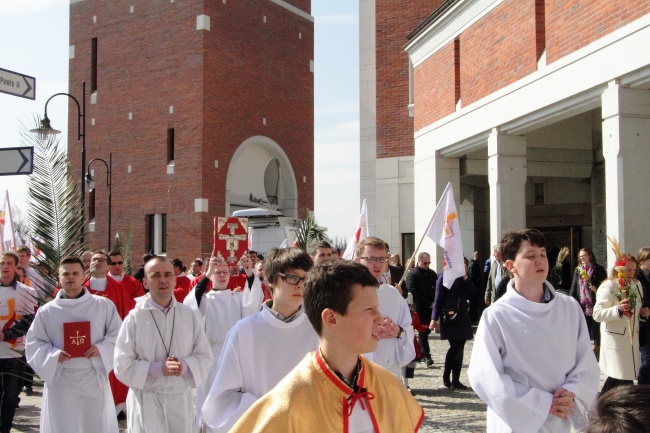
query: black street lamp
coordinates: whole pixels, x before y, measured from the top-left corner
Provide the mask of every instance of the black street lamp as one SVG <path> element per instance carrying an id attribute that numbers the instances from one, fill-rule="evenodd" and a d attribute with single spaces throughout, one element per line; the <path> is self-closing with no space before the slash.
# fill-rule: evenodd
<path id="1" fill-rule="evenodd" d="M 86 154 L 85 156 L 86 144 L 85 140 L 86 134 L 86 91 L 85 80 L 82 83 L 82 105 L 73 95 L 66 93 L 58 93 L 53 95 L 46 101 L 45 108 L 45 113 L 39 128 L 31 129 L 30 132 L 46 135 L 59 134 L 61 131 L 52 128 L 47 113 L 47 107 L 51 99 L 57 96 L 62 95 L 67 96 L 73 100 L 76 104 L 78 109 L 78 140 L 82 140 L 81 157 L 81 181 L 80 185 L 81 193 L 81 214 L 84 227 L 81 233 L 81 244 L 83 245 L 84 241 L 85 221 L 85 205 L 84 180 L 86 161 Z"/>
<path id="2" fill-rule="evenodd" d="M 88 165 L 86 170 L 85 179 L 88 186 L 90 193 L 94 188 L 94 181 L 91 176 L 90 171 L 90 165 L 95 161 L 100 161 L 106 166 L 107 172 L 108 203 L 108 240 L 107 247 L 110 252 L 111 245 L 111 221 L 112 199 L 112 183 L 111 181 L 112 177 L 111 173 L 112 169 L 112 153 L 109 153 L 109 163 L 106 163 L 106 161 L 100 158 L 95 158 L 88 162 Z M 94 206 L 94 200 L 92 205 Z"/>

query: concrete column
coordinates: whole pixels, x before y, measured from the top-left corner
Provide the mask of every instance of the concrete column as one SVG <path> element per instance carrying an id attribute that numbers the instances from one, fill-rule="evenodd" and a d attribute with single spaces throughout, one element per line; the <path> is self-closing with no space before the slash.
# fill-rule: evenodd
<path id="1" fill-rule="evenodd" d="M 526 228 L 525 187 L 527 179 L 526 156 L 526 137 L 500 134 L 495 127 L 488 138 L 488 177 L 490 188 L 490 244 L 494 245 L 499 243 L 503 234 L 508 231 Z"/>
<path id="2" fill-rule="evenodd" d="M 416 236 L 416 248 L 433 215 L 437 204 L 448 182 L 451 182 L 454 190 L 454 199 L 456 203 L 457 212 L 460 212 L 460 166 L 458 158 L 444 158 L 436 155 L 415 163 L 415 181 L 414 188 Z M 427 251 L 431 256 L 433 269 L 439 272 L 443 270 L 443 250 L 425 236 L 418 252 Z"/>
<path id="3" fill-rule="evenodd" d="M 377 216 L 376 211 L 378 207 L 386 205 L 381 198 L 378 203 L 376 167 L 376 59 L 375 49 L 376 50 L 375 0 L 360 0 L 359 4 L 360 30 L 359 46 L 360 56 L 360 185 L 360 193 L 359 210 L 363 199 L 367 199 L 369 224 L 369 233 L 373 236 L 377 236 Z"/>
<path id="4" fill-rule="evenodd" d="M 605 161 L 606 218 L 607 236 L 618 238 L 622 251 L 635 255 L 639 248 L 649 244 L 647 219 L 650 214 L 650 201 L 646 190 L 650 165 L 650 91 L 625 88 L 613 80 L 602 95 L 603 139 L 603 153 Z M 613 254 L 608 247 L 608 269 L 613 265 Z"/>

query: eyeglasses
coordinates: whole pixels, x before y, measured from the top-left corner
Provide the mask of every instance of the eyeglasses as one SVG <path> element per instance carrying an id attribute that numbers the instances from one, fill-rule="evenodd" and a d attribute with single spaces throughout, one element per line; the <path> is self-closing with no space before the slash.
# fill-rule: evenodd
<path id="1" fill-rule="evenodd" d="M 94 257 L 90 260 L 93 262 L 107 262 L 107 259 L 102 257 Z"/>
<path id="2" fill-rule="evenodd" d="M 305 281 L 305 277 L 298 277 L 300 276 L 294 274 L 290 274 L 278 273 L 279 276 L 285 281 L 289 284 L 293 285 L 297 285 L 300 281 L 304 282 Z"/>
<path id="3" fill-rule="evenodd" d="M 371 263 L 377 263 L 375 262 L 383 263 L 387 263 L 389 259 L 389 257 L 358 257 Z"/>
<path id="4" fill-rule="evenodd" d="M 110 265 L 121 265 L 125 262 L 121 261 L 115 261 L 110 263 L 112 264 Z"/>

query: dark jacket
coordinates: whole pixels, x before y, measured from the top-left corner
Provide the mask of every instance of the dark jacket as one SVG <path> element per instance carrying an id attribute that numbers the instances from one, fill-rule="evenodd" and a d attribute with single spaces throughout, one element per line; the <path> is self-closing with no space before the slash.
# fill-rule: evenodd
<path id="1" fill-rule="evenodd" d="M 413 295 L 413 308 L 419 315 L 422 323 L 429 323 L 431 319 L 431 306 L 435 299 L 435 291 L 437 276 L 436 272 L 430 269 L 424 269 L 417 266 L 409 271 L 405 279 L 406 289 Z"/>
<path id="2" fill-rule="evenodd" d="M 650 276 L 643 271 L 639 270 L 637 278 L 641 284 L 643 290 L 642 307 L 650 307 Z M 640 329 L 640 346 L 650 345 L 650 319 L 648 319 L 644 322 L 641 322 Z"/>
<path id="3" fill-rule="evenodd" d="M 476 290 L 470 278 L 465 279 L 461 276 L 455 280 L 450 288 L 446 288 L 443 284 L 443 273 L 441 273 L 437 279 L 434 305 L 433 310 L 433 319 L 438 321 L 440 329 L 440 338 L 450 340 L 469 340 L 473 338 L 471 323 L 468 308 L 468 298 L 476 295 Z M 457 307 L 459 316 L 453 322 L 447 323 L 442 323 L 439 319 L 443 309 L 452 309 Z"/>
<path id="4" fill-rule="evenodd" d="M 607 273 L 604 267 L 596 263 L 593 264 L 594 268 L 591 281 L 593 285 L 597 288 L 607 279 Z M 581 278 L 578 266 L 574 271 L 574 274 L 569 294 L 580 303 L 580 282 Z M 594 306 L 596 302 L 596 292 L 590 291 L 592 306 Z M 584 311 L 584 305 L 580 304 L 583 309 Z"/>

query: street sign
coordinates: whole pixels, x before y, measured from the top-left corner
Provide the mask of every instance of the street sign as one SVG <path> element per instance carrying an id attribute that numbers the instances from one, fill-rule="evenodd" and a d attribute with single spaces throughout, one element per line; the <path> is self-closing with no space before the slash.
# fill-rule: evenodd
<path id="1" fill-rule="evenodd" d="M 28 99 L 35 100 L 35 93 L 36 79 L 33 77 L 0 68 L 0 92 Z"/>
<path id="2" fill-rule="evenodd" d="M 34 147 L 17 147 L 15 148 L 0 148 L 0 176 L 5 175 L 27 175 L 33 173 L 33 159 Z"/>

